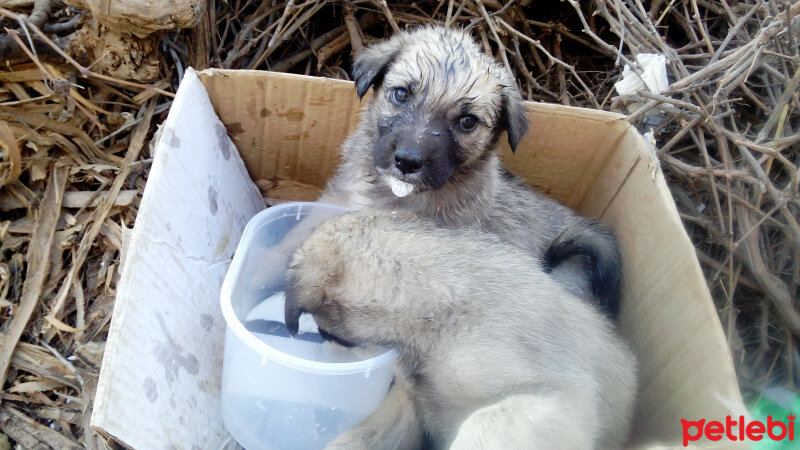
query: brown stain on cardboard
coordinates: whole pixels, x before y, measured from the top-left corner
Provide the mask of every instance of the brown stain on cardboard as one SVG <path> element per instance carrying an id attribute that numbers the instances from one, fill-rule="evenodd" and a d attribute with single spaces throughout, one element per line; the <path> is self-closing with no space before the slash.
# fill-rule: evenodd
<path id="1" fill-rule="evenodd" d="M 230 240 L 230 235 L 226 234 L 222 236 L 222 237 L 218 242 L 217 246 L 214 253 L 214 257 L 216 257 L 222 254 L 227 247 Z"/>
<path id="2" fill-rule="evenodd" d="M 305 114 L 300 109 L 296 108 L 292 108 L 284 113 L 278 113 L 277 116 L 284 118 L 288 121 L 293 122 L 298 122 L 304 120 Z"/>
<path id="3" fill-rule="evenodd" d="M 262 108 L 259 114 L 262 118 L 268 117 L 271 115 L 271 111 L 267 108 L 266 107 Z"/>
<path id="4" fill-rule="evenodd" d="M 308 103 L 309 105 L 316 106 L 323 106 L 329 103 L 333 100 L 333 96 L 327 96 L 323 95 L 321 96 L 312 98 Z"/>
<path id="5" fill-rule="evenodd" d="M 230 233 L 225 233 L 219 240 L 215 249 L 213 258 L 217 258 L 224 253 L 230 241 Z M 232 229 L 234 221 L 234 215 L 229 213 L 227 224 L 224 229 L 228 230 Z"/>
<path id="6" fill-rule="evenodd" d="M 294 141 L 299 140 L 302 138 L 306 138 L 310 137 L 308 132 L 305 132 L 301 134 L 285 135 L 280 139 L 283 141 Z"/>
<path id="7" fill-rule="evenodd" d="M 235 137 L 240 134 L 244 132 L 241 122 L 232 122 L 234 123 L 227 124 L 227 131 L 231 136 Z"/>

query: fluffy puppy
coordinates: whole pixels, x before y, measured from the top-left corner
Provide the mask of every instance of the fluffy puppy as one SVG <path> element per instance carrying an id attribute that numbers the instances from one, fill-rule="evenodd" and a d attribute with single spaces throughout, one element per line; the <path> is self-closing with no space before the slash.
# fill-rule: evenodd
<path id="1" fill-rule="evenodd" d="M 396 348 L 400 354 L 393 390 L 377 412 L 330 444 L 332 448 L 464 448 L 618 449 L 627 437 L 635 393 L 635 359 L 625 344 L 615 333 L 614 326 L 592 306 L 573 295 L 539 269 L 539 263 L 530 254 L 490 234 L 474 230 L 442 228 L 431 221 L 404 214 L 369 210 L 349 213 L 321 224 L 294 254 L 287 275 L 285 321 L 291 333 L 296 333 L 300 316 L 305 312 L 312 314 L 323 334 L 344 345 L 375 345 Z"/>
<path id="2" fill-rule="evenodd" d="M 485 54 L 466 31 L 438 27 L 425 27 L 398 33 L 388 40 L 374 45 L 355 56 L 353 74 L 358 95 L 363 97 L 371 87 L 375 90 L 363 113 L 360 125 L 342 146 L 343 161 L 319 200 L 358 209 L 367 208 L 409 211 L 451 228 L 468 227 L 482 229 L 542 260 L 542 266 L 573 293 L 598 304 L 613 318 L 617 317 L 620 286 L 620 255 L 616 239 L 606 228 L 533 191 L 503 170 L 499 161 L 497 141 L 505 131 L 512 149 L 516 148 L 529 126 L 523 102 L 512 74 Z"/>

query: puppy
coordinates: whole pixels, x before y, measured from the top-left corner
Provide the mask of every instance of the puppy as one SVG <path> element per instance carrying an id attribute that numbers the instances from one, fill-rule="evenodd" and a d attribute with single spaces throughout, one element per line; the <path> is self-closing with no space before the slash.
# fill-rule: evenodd
<path id="1" fill-rule="evenodd" d="M 614 325 L 593 307 L 572 294 L 539 269 L 540 264 L 529 253 L 489 233 L 471 229 L 444 228 L 428 220 L 399 212 L 365 210 L 346 214 L 322 223 L 294 254 L 287 274 L 285 318 L 289 332 L 296 334 L 301 313 L 312 313 L 322 333 L 345 345 L 373 345 L 396 348 L 400 355 L 395 374 L 395 387 L 376 413 L 332 442 L 330 448 L 459 448 L 604 449 L 619 448 L 627 437 L 635 393 L 635 360 L 623 341 L 615 335 Z"/>
<path id="2" fill-rule="evenodd" d="M 503 170 L 499 160 L 497 141 L 505 131 L 511 148 L 515 149 L 529 127 L 522 98 L 511 73 L 482 52 L 477 43 L 465 31 L 438 27 L 425 27 L 398 34 L 361 52 L 353 61 L 353 75 L 358 96 L 363 97 L 372 86 L 375 90 L 363 113 L 360 125 L 342 146 L 343 161 L 319 201 L 347 206 L 355 209 L 372 208 L 409 211 L 451 228 L 468 227 L 487 231 L 542 261 L 542 267 L 574 294 L 600 305 L 612 319 L 617 318 L 621 275 L 620 254 L 616 239 L 606 228 L 535 192 Z"/>

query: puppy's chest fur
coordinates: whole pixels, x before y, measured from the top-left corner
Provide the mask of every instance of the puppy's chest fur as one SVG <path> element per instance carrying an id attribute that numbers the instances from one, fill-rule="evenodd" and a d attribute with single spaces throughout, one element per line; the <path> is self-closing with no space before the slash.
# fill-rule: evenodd
<path id="1" fill-rule="evenodd" d="M 495 370 L 497 366 L 512 365 L 520 361 L 503 361 L 503 355 L 493 354 L 488 358 L 491 362 L 485 371 L 475 366 L 471 354 L 459 352 L 457 347 L 447 344 L 428 351 L 432 352 L 423 358 L 413 355 L 404 355 L 400 357 L 399 369 L 395 376 L 395 382 L 409 392 L 417 412 L 433 448 L 446 448 L 455 437 L 462 422 L 477 409 L 500 400 L 510 392 L 518 390 L 525 391 L 529 389 L 528 383 L 532 383 L 536 377 L 509 376 Z M 468 336 L 452 337 L 454 342 L 462 338 L 469 340 Z"/>
<path id="2" fill-rule="evenodd" d="M 438 448 L 451 441 L 457 432 L 458 427 L 475 408 L 475 405 L 482 403 L 472 395 L 473 388 L 460 382 L 452 367 L 446 367 L 444 374 L 433 367 L 424 367 L 418 367 L 414 373 L 396 373 L 395 381 L 411 394 L 414 405 L 423 428 L 426 432 L 433 448 Z"/>
<path id="3" fill-rule="evenodd" d="M 450 182 L 439 190 L 417 191 L 401 198 L 394 195 L 386 180 L 375 172 L 371 159 L 356 153 L 358 145 L 369 145 L 361 141 L 357 133 L 345 147 L 345 160 L 320 201 L 332 202 L 356 209 L 376 208 L 391 211 L 395 210 L 408 211 L 420 216 L 432 219 L 442 226 L 450 228 L 475 228 L 489 232 L 539 258 L 547 245 L 564 227 L 578 218 L 574 212 L 552 200 L 536 193 L 517 179 L 507 174 L 501 166 L 498 157 L 491 154 L 477 166 L 456 174 Z"/>

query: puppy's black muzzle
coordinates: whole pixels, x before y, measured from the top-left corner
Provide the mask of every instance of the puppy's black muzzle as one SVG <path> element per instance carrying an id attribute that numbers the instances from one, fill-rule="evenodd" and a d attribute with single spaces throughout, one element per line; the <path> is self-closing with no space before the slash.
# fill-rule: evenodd
<path id="1" fill-rule="evenodd" d="M 419 146 L 415 146 L 411 147 L 402 147 L 395 150 L 393 157 L 395 166 L 399 171 L 405 175 L 413 174 L 418 172 L 423 167 L 424 163 Z"/>
<path id="2" fill-rule="evenodd" d="M 444 115 L 423 116 L 399 115 L 378 119 L 378 137 L 374 145 L 373 161 L 377 168 L 388 171 L 395 177 L 404 176 L 403 180 L 424 189 L 437 189 L 446 184 L 460 163 L 459 148 L 449 124 Z"/>

